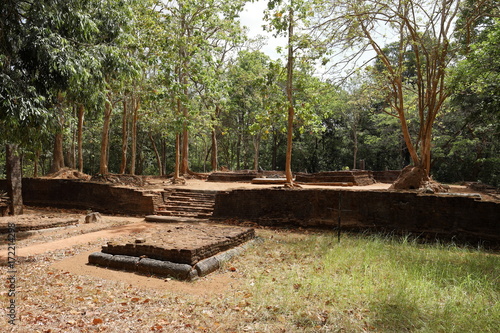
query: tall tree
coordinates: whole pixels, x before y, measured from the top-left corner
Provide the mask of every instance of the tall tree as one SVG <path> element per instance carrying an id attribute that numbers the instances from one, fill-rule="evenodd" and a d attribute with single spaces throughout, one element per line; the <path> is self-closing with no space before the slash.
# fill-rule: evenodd
<path id="1" fill-rule="evenodd" d="M 101 133 L 100 174 L 105 175 L 109 172 L 108 167 L 109 158 L 108 154 L 109 150 L 109 139 L 111 116 L 114 106 L 119 100 L 119 94 L 115 91 L 120 88 L 125 80 L 129 80 L 138 75 L 136 60 L 130 57 L 129 48 L 133 46 L 133 37 L 130 32 L 134 23 L 134 18 L 131 6 L 129 1 L 106 0 L 99 3 L 99 10 L 98 15 L 106 15 L 106 20 L 99 21 L 99 48 L 102 53 L 101 64 L 101 69 L 106 91 L 105 96 L 103 120 L 103 127 Z"/>
<path id="2" fill-rule="evenodd" d="M 0 3 L 0 131 L 10 142 L 25 143 L 51 129 L 48 120 L 55 117 L 54 109 L 61 94 L 67 90 L 78 66 L 79 56 L 74 47 L 75 43 L 82 43 L 89 27 L 85 15 L 80 15 L 81 1 L 60 1 L 56 0 L 30 1 L 7 0 Z"/>
<path id="3" fill-rule="evenodd" d="M 316 25 L 317 35 L 328 32 L 331 44 L 347 49 L 359 44 L 363 48 L 369 46 L 375 53 L 383 68 L 386 95 L 386 101 L 390 107 L 393 115 L 399 119 L 403 136 L 414 165 L 424 169 L 426 175 L 430 174 L 431 162 L 432 132 L 434 122 L 450 93 L 446 84 L 447 68 L 452 61 L 457 47 L 451 40 L 454 30 L 454 23 L 461 9 L 462 0 L 445 0 L 437 2 L 431 2 L 411 0 L 403 2 L 390 0 L 348 1 L 342 0 L 334 3 L 325 2 Z M 387 53 L 388 49 L 384 48 L 382 34 L 392 36 L 397 40 L 397 49 L 392 53 Z M 414 64 L 414 75 L 410 80 L 406 76 L 407 64 L 404 59 L 408 52 L 412 52 Z M 418 115 L 418 129 L 413 137 L 409 127 L 408 113 L 413 111 Z M 411 95 L 416 97 L 408 99 Z"/>
<path id="4" fill-rule="evenodd" d="M 297 39 L 295 35 L 295 31 L 299 19 L 297 17 L 303 7 L 302 1 L 296 0 L 292 0 L 286 5 L 280 0 L 272 0 L 268 2 L 268 11 L 265 18 L 270 21 L 272 28 L 276 33 L 276 35 L 283 34 L 287 35 L 287 63 L 286 67 L 287 71 L 286 82 L 287 116 L 287 143 L 285 169 L 286 181 L 285 187 L 294 187 L 292 169 L 292 155 L 293 141 L 294 119 L 295 108 L 294 101 L 293 78 L 295 57 L 298 46 Z"/>
<path id="5" fill-rule="evenodd" d="M 234 31 L 239 29 L 239 23 L 237 18 L 243 7 L 245 0 L 228 2 L 217 0 L 203 1 L 195 0 L 170 1 L 164 6 L 169 18 L 167 22 L 172 34 L 167 42 L 173 51 L 171 60 L 175 67 L 176 82 L 171 86 L 173 93 L 177 100 L 178 118 L 182 120 L 182 147 L 176 148 L 177 154 L 181 153 L 182 159 L 175 157 L 179 162 L 176 167 L 176 173 L 185 174 L 189 173 L 189 143 L 190 109 L 194 109 L 190 103 L 195 90 L 193 86 L 197 82 L 212 79 L 205 74 L 211 72 L 206 70 L 215 64 L 214 57 L 220 47 L 219 41 L 235 37 Z M 181 143 L 180 136 L 176 141 Z"/>

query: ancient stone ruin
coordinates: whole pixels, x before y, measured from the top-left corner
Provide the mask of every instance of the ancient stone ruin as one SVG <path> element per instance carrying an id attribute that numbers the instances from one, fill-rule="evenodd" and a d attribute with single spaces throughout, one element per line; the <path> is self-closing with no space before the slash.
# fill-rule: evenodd
<path id="1" fill-rule="evenodd" d="M 109 242 L 102 248 L 101 252 L 92 253 L 89 257 L 89 264 L 162 277 L 172 277 L 177 279 L 190 281 L 209 274 L 220 268 L 222 264 L 240 252 L 255 236 L 254 228 L 246 228 L 230 226 L 224 226 L 202 223 L 168 223 L 158 230 L 153 231 L 141 238 L 130 238 L 124 241 L 116 242 Z"/>
<path id="2" fill-rule="evenodd" d="M 295 178 L 296 182 L 301 183 L 305 183 L 323 185 L 333 185 L 356 186 L 363 186 L 372 184 L 376 183 L 370 171 L 364 170 L 346 170 L 344 171 L 333 171 L 313 173 L 312 174 L 306 173 L 297 173 Z"/>

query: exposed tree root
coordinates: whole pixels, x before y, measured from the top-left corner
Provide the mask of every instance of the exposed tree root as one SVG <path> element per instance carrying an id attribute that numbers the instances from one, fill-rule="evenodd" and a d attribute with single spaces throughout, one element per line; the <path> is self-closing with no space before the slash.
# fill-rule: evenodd
<path id="1" fill-rule="evenodd" d="M 289 189 L 298 189 L 303 187 L 301 186 L 297 183 L 292 181 L 291 183 L 285 183 L 284 186 L 283 184 L 284 188 Z"/>
<path id="2" fill-rule="evenodd" d="M 407 166 L 402 170 L 401 174 L 395 182 L 393 183 L 389 189 L 402 190 L 418 190 L 425 193 L 437 193 L 448 192 L 448 188 L 437 182 L 427 175 L 425 170 L 421 167 Z"/>

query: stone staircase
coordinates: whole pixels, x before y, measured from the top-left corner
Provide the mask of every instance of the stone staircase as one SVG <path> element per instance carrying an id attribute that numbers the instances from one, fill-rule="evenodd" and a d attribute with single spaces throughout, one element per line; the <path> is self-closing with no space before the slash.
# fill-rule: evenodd
<path id="1" fill-rule="evenodd" d="M 215 198 L 217 191 L 195 190 L 179 189 L 175 189 L 164 193 L 163 194 L 163 204 L 158 205 L 156 213 L 157 215 L 162 216 L 189 218 L 207 219 L 211 217 L 215 203 Z"/>

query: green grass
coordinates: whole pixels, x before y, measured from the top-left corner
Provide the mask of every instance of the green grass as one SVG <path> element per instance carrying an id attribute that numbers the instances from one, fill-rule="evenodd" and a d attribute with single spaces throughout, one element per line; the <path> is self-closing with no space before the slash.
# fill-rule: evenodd
<path id="1" fill-rule="evenodd" d="M 259 319 L 259 328 L 263 331 L 276 329 L 276 323 L 280 323 L 282 331 L 344 332 L 498 332 L 500 320 L 500 256 L 478 250 L 443 244 L 423 245 L 405 238 L 361 235 L 344 235 L 339 245 L 335 234 L 314 233 L 310 234 L 278 233 L 255 250 L 256 265 L 259 269 L 249 267 L 250 289 L 253 296 L 253 307 Z"/>

